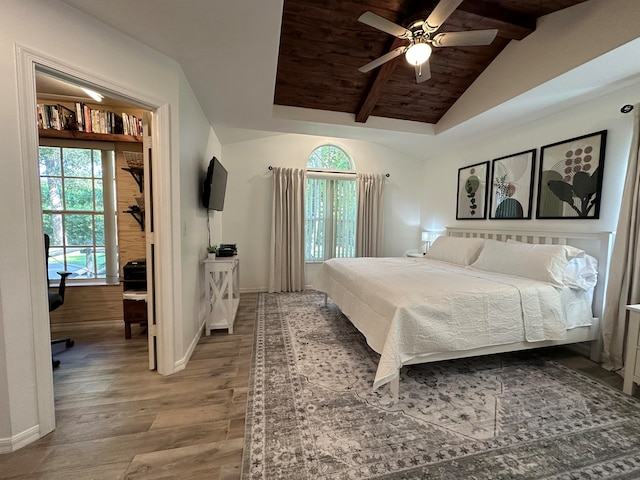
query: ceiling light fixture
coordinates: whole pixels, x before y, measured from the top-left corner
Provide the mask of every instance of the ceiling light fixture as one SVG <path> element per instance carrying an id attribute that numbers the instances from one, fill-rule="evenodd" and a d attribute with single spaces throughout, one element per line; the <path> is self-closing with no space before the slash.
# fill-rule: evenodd
<path id="1" fill-rule="evenodd" d="M 421 65 L 427 61 L 431 55 L 432 50 L 430 46 L 426 43 L 420 41 L 416 41 L 416 42 L 409 46 L 405 54 L 405 57 L 408 63 L 414 66 Z"/>
<path id="2" fill-rule="evenodd" d="M 94 91 L 84 87 L 81 87 L 83 91 L 93 99 L 98 102 L 102 101 L 104 97 L 100 94 Z"/>

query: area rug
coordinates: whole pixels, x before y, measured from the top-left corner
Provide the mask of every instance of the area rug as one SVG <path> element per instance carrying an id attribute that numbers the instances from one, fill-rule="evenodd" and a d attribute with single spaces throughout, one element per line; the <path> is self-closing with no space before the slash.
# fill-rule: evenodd
<path id="1" fill-rule="evenodd" d="M 403 367 L 398 401 L 394 403 L 386 388 L 373 392 L 372 385 L 379 356 L 368 347 L 364 338 L 331 302 L 325 308 L 323 295 L 314 291 L 298 293 L 260 294 L 248 402 L 242 479 L 480 479 L 640 479 L 640 402 L 530 351 Z"/>

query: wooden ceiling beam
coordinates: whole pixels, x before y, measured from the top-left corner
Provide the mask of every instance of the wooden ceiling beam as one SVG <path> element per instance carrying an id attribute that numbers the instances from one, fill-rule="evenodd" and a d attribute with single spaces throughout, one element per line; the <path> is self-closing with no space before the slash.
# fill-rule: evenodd
<path id="1" fill-rule="evenodd" d="M 373 81 L 365 94 L 364 100 L 361 106 L 356 113 L 355 121 L 359 123 L 365 123 L 376 105 L 384 87 L 396 68 L 397 62 L 397 58 L 385 63 L 378 68 Z M 395 38 L 389 52 L 401 46 L 406 45 L 407 41 Z"/>

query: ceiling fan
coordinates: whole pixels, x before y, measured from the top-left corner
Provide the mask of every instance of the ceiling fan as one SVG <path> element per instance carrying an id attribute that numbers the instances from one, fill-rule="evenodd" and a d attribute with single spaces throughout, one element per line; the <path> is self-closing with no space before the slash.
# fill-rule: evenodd
<path id="1" fill-rule="evenodd" d="M 444 47 L 488 45 L 492 42 L 498 33 L 498 29 L 493 29 L 459 32 L 435 33 L 461 3 L 464 0 L 441 0 L 437 5 L 426 20 L 417 20 L 405 28 L 369 11 L 365 12 L 359 17 L 358 21 L 401 39 L 409 40 L 409 45 L 397 47 L 384 55 L 359 68 L 359 72 L 366 73 L 405 53 L 406 60 L 415 67 L 416 77 L 416 82 L 421 83 L 432 77 L 428 61 L 432 51 L 432 47 Z"/>

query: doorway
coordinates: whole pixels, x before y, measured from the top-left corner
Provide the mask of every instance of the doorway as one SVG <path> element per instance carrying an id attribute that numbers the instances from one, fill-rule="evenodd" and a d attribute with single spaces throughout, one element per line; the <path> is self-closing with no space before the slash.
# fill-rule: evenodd
<path id="1" fill-rule="evenodd" d="M 82 84 L 113 95 L 152 112 L 153 120 L 148 136 L 149 146 L 145 143 L 143 151 L 146 159 L 154 149 L 154 177 L 148 180 L 154 184 L 169 171 L 169 105 L 156 102 L 139 92 L 130 90 L 59 62 L 19 45 L 17 51 L 19 118 L 21 133 L 21 145 L 26 214 L 25 226 L 27 235 L 28 267 L 30 277 L 34 279 L 33 287 L 29 294 L 32 307 L 35 373 L 35 387 L 38 393 L 38 429 L 40 437 L 55 429 L 50 336 L 49 331 L 49 316 L 42 299 L 46 292 L 46 284 L 43 273 L 45 269 L 43 249 L 42 208 L 40 193 L 38 161 L 38 130 L 33 118 L 34 107 L 37 103 L 36 88 L 36 71 L 47 73 L 60 79 Z M 153 199 L 155 232 L 150 235 L 152 239 L 153 270 L 151 274 L 152 284 L 157 288 L 171 291 L 170 277 L 160 275 L 164 268 L 162 258 L 169 258 L 172 247 L 170 228 L 164 228 L 162 238 L 157 233 L 158 225 L 170 225 L 170 190 L 152 188 L 157 193 Z M 156 324 L 154 331 L 159 335 L 165 326 L 171 332 L 173 319 L 163 313 L 173 311 L 173 297 L 167 294 L 158 301 L 154 295 L 152 302 Z M 173 340 L 159 336 L 154 343 L 158 347 L 157 360 L 157 372 L 163 374 L 173 373 Z M 158 250 L 156 242 L 162 239 L 162 248 L 154 255 L 153 250 Z"/>
<path id="2" fill-rule="evenodd" d="M 44 230 L 51 240 L 48 262 L 50 282 L 56 280 L 55 271 L 68 271 L 65 306 L 50 313 L 50 324 L 55 325 L 79 321 L 87 326 L 96 321 L 120 320 L 126 336 L 130 337 L 132 325 L 144 327 L 149 333 L 149 369 L 156 370 L 155 338 L 152 292 L 147 292 L 146 259 L 148 246 L 145 231 L 152 230 L 153 201 L 145 202 L 145 194 L 151 190 L 149 154 L 145 155 L 145 130 L 150 131 L 152 113 L 100 91 L 87 88 L 36 70 L 36 84 L 39 140 L 39 164 Z M 135 265 L 136 281 L 133 285 L 127 278 L 131 265 Z M 149 263 L 149 275 L 153 276 L 153 264 Z"/>

